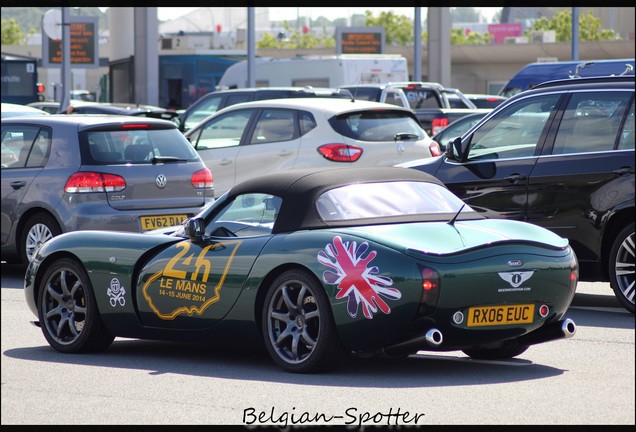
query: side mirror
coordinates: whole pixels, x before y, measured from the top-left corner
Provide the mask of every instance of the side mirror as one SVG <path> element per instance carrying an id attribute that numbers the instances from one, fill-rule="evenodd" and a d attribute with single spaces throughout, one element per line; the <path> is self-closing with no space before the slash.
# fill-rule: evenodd
<path id="1" fill-rule="evenodd" d="M 201 241 L 205 232 L 205 226 L 203 218 L 190 218 L 186 223 L 184 227 L 185 234 L 187 235 L 190 240 L 195 241 Z"/>
<path id="2" fill-rule="evenodd" d="M 446 157 L 451 160 L 461 161 L 463 153 L 461 137 L 457 137 L 448 141 L 448 145 L 446 147 Z"/>

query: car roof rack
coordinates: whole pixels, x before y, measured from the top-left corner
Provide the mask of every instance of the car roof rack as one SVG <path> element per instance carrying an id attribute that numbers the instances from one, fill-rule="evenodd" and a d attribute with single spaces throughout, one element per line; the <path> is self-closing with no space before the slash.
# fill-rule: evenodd
<path id="1" fill-rule="evenodd" d="M 587 77 L 575 78 L 570 78 L 547 81 L 536 85 L 530 89 L 535 89 L 565 85 L 575 84 L 582 83 L 593 83 L 616 82 L 634 82 L 634 75 L 610 75 L 606 76 Z"/>

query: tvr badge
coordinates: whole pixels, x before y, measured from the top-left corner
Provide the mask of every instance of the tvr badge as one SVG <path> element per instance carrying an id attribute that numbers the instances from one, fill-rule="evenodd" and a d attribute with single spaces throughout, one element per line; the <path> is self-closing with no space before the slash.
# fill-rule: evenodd
<path id="1" fill-rule="evenodd" d="M 509 283 L 513 288 L 516 288 L 526 281 L 533 275 L 534 271 L 523 271 L 521 272 L 502 272 L 498 273 L 501 278 L 505 281 Z"/>

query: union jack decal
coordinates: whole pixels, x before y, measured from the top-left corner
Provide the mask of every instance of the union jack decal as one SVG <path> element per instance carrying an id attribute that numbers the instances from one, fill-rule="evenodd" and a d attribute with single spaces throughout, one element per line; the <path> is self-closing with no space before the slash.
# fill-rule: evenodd
<path id="1" fill-rule="evenodd" d="M 335 236 L 332 244 L 327 244 L 325 248 L 319 252 L 317 258 L 320 263 L 331 269 L 323 272 L 322 277 L 324 282 L 331 285 L 337 285 L 338 291 L 336 295 L 337 300 L 348 296 L 347 311 L 351 317 L 356 318 L 358 311 L 358 307 L 361 303 L 364 316 L 368 319 L 372 319 L 374 314 L 379 310 L 388 315 L 392 311 L 382 297 L 392 300 L 397 300 L 401 298 L 401 291 L 391 287 L 393 280 L 389 277 L 379 275 L 379 270 L 377 266 L 368 266 L 377 255 L 377 251 L 370 251 L 364 256 L 369 248 L 369 244 L 364 242 L 358 246 L 356 241 L 343 242 L 340 236 Z"/>

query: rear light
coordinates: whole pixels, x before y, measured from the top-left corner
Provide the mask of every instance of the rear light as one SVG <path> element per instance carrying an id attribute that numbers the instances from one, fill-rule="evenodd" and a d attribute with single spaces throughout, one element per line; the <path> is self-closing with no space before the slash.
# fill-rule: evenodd
<path id="1" fill-rule="evenodd" d="M 570 288 L 571 292 L 575 292 L 578 281 L 578 266 L 576 262 L 571 264 L 570 269 Z"/>
<path id="2" fill-rule="evenodd" d="M 430 152 L 433 157 L 438 156 L 440 156 L 442 153 L 440 146 L 437 142 L 433 140 L 429 145 L 429 148 Z"/>
<path id="3" fill-rule="evenodd" d="M 549 314 L 550 310 L 548 306 L 544 304 L 539 307 L 539 315 L 543 318 L 544 318 Z"/>
<path id="4" fill-rule="evenodd" d="M 433 312 L 437 306 L 440 289 L 441 277 L 437 271 L 429 267 L 420 267 L 422 280 L 421 284 L 422 292 L 418 313 L 421 315 L 427 315 Z"/>
<path id="5" fill-rule="evenodd" d="M 192 186 L 196 189 L 210 189 L 214 187 L 212 172 L 207 168 L 203 169 L 193 173 L 191 183 L 192 181 Z"/>
<path id="6" fill-rule="evenodd" d="M 64 188 L 65 193 L 83 193 L 106 192 L 119 192 L 125 189 L 126 183 L 123 177 L 117 175 L 94 172 L 77 172 L 69 177 Z"/>
<path id="7" fill-rule="evenodd" d="M 436 118 L 438 119 L 433 119 L 432 124 L 432 135 L 436 134 L 445 128 L 449 123 L 448 118 Z"/>
<path id="8" fill-rule="evenodd" d="M 318 152 L 326 159 L 336 162 L 355 162 L 360 158 L 363 152 L 362 148 L 357 147 L 344 144 L 327 144 L 317 148 Z"/>
<path id="9" fill-rule="evenodd" d="M 121 128 L 124 129 L 130 130 L 131 129 L 147 129 L 151 126 L 149 124 L 145 123 L 129 123 L 121 125 Z"/>

